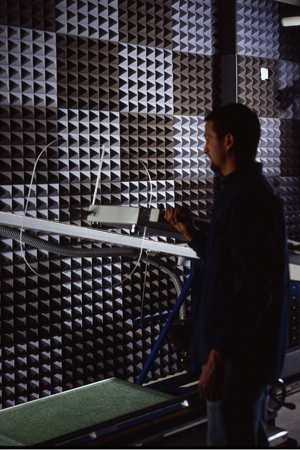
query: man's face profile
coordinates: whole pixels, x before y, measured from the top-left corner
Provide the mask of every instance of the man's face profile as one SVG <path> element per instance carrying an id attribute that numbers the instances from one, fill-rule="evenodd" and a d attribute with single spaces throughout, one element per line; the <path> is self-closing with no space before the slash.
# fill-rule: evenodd
<path id="1" fill-rule="evenodd" d="M 205 142 L 204 153 L 210 158 L 211 164 L 211 168 L 213 172 L 218 173 L 222 172 L 222 168 L 223 168 L 227 158 L 227 153 L 224 144 L 224 138 L 219 139 L 217 135 L 213 130 L 214 120 L 208 120 L 205 125 L 205 134 L 204 132 Z"/>

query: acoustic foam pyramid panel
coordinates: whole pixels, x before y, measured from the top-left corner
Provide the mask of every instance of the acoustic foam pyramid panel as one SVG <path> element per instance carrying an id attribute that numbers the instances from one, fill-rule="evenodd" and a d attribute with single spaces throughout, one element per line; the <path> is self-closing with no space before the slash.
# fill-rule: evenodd
<path id="1" fill-rule="evenodd" d="M 278 3 L 271 0 L 236 0 L 236 46 L 237 54 L 258 57 L 264 57 L 272 59 L 279 59 L 279 30 Z"/>

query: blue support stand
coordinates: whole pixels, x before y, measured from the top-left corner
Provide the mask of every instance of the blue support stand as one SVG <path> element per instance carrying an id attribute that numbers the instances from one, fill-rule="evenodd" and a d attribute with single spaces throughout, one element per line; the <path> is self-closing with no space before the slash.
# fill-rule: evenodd
<path id="1" fill-rule="evenodd" d="M 151 365 L 156 357 L 158 352 L 162 346 L 171 326 L 178 315 L 181 306 L 186 298 L 188 294 L 194 279 L 194 262 L 191 260 L 190 274 L 188 279 L 185 284 L 180 295 L 177 300 L 173 308 L 168 315 L 166 323 L 157 340 L 135 384 L 142 384 L 146 377 Z"/>

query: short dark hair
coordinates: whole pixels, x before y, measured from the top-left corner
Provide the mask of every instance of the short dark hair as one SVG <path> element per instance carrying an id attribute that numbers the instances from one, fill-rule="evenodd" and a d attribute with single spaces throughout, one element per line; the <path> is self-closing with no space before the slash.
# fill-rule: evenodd
<path id="1" fill-rule="evenodd" d="M 236 152 L 237 157 L 242 161 L 255 158 L 260 137 L 260 125 L 259 120 L 255 112 L 254 112 L 246 106 L 239 103 L 231 103 L 214 110 L 206 116 L 205 120 L 207 121 L 211 120 L 214 122 L 213 126 L 213 130 L 221 140 L 228 133 L 233 134 L 235 142 L 233 148 Z"/>

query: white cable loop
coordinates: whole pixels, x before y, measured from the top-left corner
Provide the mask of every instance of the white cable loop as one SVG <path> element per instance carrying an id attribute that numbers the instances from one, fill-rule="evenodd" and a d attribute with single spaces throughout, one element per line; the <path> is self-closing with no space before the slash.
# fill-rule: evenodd
<path id="1" fill-rule="evenodd" d="M 38 161 L 47 148 L 56 142 L 65 138 L 57 138 L 48 144 L 41 152 L 37 158 L 33 168 L 30 185 L 21 226 L 20 233 L 20 248 L 23 259 L 26 264 L 34 274 L 38 276 L 43 278 L 43 276 L 39 274 L 31 267 L 26 258 L 23 246 L 23 244 L 25 248 L 25 243 L 22 242 L 22 236 L 24 229 L 24 222 L 27 212 L 31 191 Z M 137 268 L 140 262 L 142 256 L 144 245 L 145 238 L 147 227 L 144 227 L 144 230 L 141 245 L 140 253 L 137 261 L 132 271 L 127 275 L 118 283 L 111 287 L 115 287 L 121 284 L 133 274 Z M 97 191 L 98 189 L 102 167 L 105 151 L 105 147 L 103 144 L 102 150 L 98 173 L 94 194 L 93 198 L 92 205 L 95 205 Z M 133 153 L 128 152 L 129 155 L 135 158 L 140 161 L 144 168 L 147 174 L 150 184 L 150 194 L 149 203 L 147 200 L 148 207 L 150 207 L 152 201 L 153 191 L 152 184 L 152 180 L 149 172 L 146 166 L 137 156 L 132 154 Z M 144 285 L 146 284 L 147 263 L 145 269 L 145 274 Z M 142 288 L 144 293 L 145 286 Z M 81 137 L 87 141 L 88 139 Z M 148 192 L 147 195 L 148 198 Z"/>
<path id="2" fill-rule="evenodd" d="M 97 192 L 99 184 L 101 171 L 102 169 L 103 160 L 105 151 L 105 146 L 103 145 L 101 156 L 99 167 L 97 179 L 94 194 L 92 203 L 93 207 L 95 205 L 96 197 Z"/>
<path id="3" fill-rule="evenodd" d="M 146 255 L 145 269 L 144 278 L 143 287 L 141 303 L 141 320 L 143 320 L 144 303 L 145 295 L 146 282 L 148 270 L 148 256 L 149 252 L 147 250 Z"/>
<path id="4" fill-rule="evenodd" d="M 22 256 L 27 266 L 31 269 L 34 274 L 43 278 L 43 276 L 39 274 L 31 267 L 26 258 L 22 245 L 23 243 L 25 248 L 25 244 L 22 241 L 22 236 L 24 228 L 24 222 L 28 207 L 30 195 L 31 193 L 33 181 L 36 169 L 37 164 L 40 158 L 46 149 L 54 143 L 59 140 L 65 138 L 57 138 L 46 146 L 41 152 L 37 158 L 33 168 L 31 180 L 29 188 L 29 190 L 26 203 L 20 231 L 20 248 Z"/>
<path id="5" fill-rule="evenodd" d="M 141 245 L 140 253 L 137 261 L 133 269 L 130 273 L 130 274 L 124 276 L 124 278 L 118 283 L 111 286 L 114 287 L 118 286 L 121 284 L 133 274 L 137 268 L 140 262 L 142 255 L 144 246 L 145 238 L 147 227 L 144 227 L 144 230 Z M 134 155 L 132 153 L 128 152 L 129 155 L 135 158 L 140 161 L 147 173 L 150 184 L 150 198 L 148 203 L 147 201 L 148 207 L 150 207 L 152 200 L 153 191 L 152 184 L 152 180 L 149 172 L 145 164 L 138 158 Z M 148 270 L 146 266 L 145 271 Z M 148 197 L 148 192 L 147 195 Z"/>

